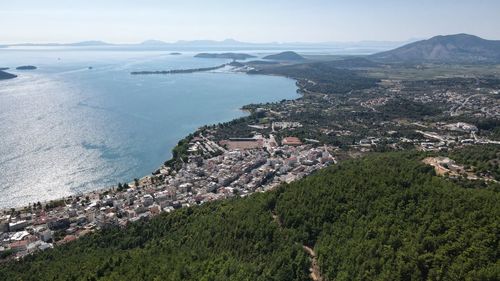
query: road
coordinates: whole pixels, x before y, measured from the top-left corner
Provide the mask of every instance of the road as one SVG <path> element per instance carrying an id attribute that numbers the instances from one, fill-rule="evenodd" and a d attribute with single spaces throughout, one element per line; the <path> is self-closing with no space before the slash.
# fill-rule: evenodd
<path id="1" fill-rule="evenodd" d="M 312 280 L 317 281 L 323 281 L 323 277 L 322 277 L 319 265 L 318 266 L 317 256 L 313 249 L 305 245 L 302 245 L 303 249 L 304 249 L 311 259 L 311 266 L 310 270 L 311 272 L 310 276 Z"/>
<path id="2" fill-rule="evenodd" d="M 324 280 L 318 263 L 317 256 L 314 250 L 306 245 L 302 245 L 302 247 L 309 257 L 311 259 L 310 276 L 313 281 L 322 281 Z M 280 228 L 283 228 L 282 223 L 277 214 L 273 211 L 271 213 L 274 222 L 277 223 Z"/>

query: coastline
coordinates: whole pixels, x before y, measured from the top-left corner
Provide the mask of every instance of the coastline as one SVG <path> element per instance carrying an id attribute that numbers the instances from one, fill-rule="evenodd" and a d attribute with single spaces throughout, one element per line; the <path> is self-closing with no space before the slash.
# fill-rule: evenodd
<path id="1" fill-rule="evenodd" d="M 59 197 L 53 199 L 37 201 L 32 203 L 39 203 L 45 206 L 67 200 L 76 197 L 96 196 L 111 192 L 115 192 L 118 186 L 107 186 L 105 187 L 86 192 L 71 194 L 67 196 Z M 282 77 L 293 80 L 296 87 L 296 92 L 298 96 L 290 100 L 295 100 L 301 98 L 305 92 L 300 84 L 298 79 L 291 77 L 275 74 L 266 74 L 248 73 L 248 69 L 244 69 L 233 67 L 228 72 L 235 73 L 242 73 L 246 75 L 258 75 Z M 267 102 L 258 102 L 260 103 L 242 105 L 238 110 L 245 113 L 246 115 L 222 122 L 219 124 L 225 124 L 245 118 L 251 115 L 252 111 L 248 106 L 257 106 L 261 104 L 265 104 Z M 149 174 L 136 178 L 140 181 L 147 179 L 162 169 L 167 167 L 166 163 L 171 162 L 176 162 L 180 160 L 178 157 L 176 158 L 173 153 L 172 156 L 164 161 L 160 166 Z M 184 141 L 188 141 L 190 137 L 197 133 L 201 128 L 214 125 L 215 124 L 205 124 L 181 139 L 177 143 L 171 150 L 172 152 L 178 148 L 180 143 Z M 0 213 L 7 213 L 14 209 L 16 211 L 26 211 L 32 204 L 15 207 L 6 207 L 0 208 Z M 217 69 L 227 66 L 231 66 L 229 62 L 228 63 L 214 67 Z M 133 186 L 135 180 L 133 179 L 126 184 Z M 149 72 L 144 75 L 155 74 L 166 74 L 158 72 L 150 73 Z M 184 73 L 175 71 L 167 74 L 182 74 Z M 210 70 L 200 70 L 204 72 L 208 71 L 209 73 L 212 69 Z M 135 75 L 141 75 L 142 73 L 139 73 Z M 193 69 L 189 69 L 190 72 Z"/>
<path id="2" fill-rule="evenodd" d="M 101 189 L 80 195 L 65 197 L 66 201 L 51 201 L 49 208 L 38 205 L 22 214 L 18 213 L 5 214 L 0 220 L 0 225 L 3 230 L 7 229 L 5 243 L 6 249 L 15 249 L 20 242 L 31 245 L 30 249 L 42 250 L 73 241 L 90 233 L 97 232 L 110 227 L 116 227 L 118 231 L 136 223 L 148 221 L 157 216 L 161 216 L 181 208 L 188 208 L 219 200 L 248 197 L 256 193 L 265 192 L 300 179 L 345 159 L 361 157 L 367 153 L 403 150 L 413 147 L 424 152 L 434 153 L 445 148 L 457 148 L 457 143 L 464 147 L 473 142 L 479 144 L 494 143 L 483 136 L 478 138 L 475 133 L 478 129 L 473 124 L 459 123 L 428 123 L 429 128 L 417 121 L 413 123 L 396 119 L 391 123 L 382 118 L 372 131 L 365 131 L 367 122 L 374 126 L 370 105 L 374 104 L 371 94 L 393 89 L 394 85 L 379 84 L 365 92 L 363 88 L 357 93 L 366 94 L 364 99 L 350 100 L 350 92 L 340 96 L 324 94 L 308 87 L 309 79 L 299 77 L 294 80 L 300 97 L 268 103 L 247 104 L 242 107 L 249 115 L 218 124 L 202 126 L 179 141 L 172 151 L 172 157 L 152 173 L 130 183 Z M 407 139 L 405 135 L 393 137 L 399 132 L 392 129 L 415 131 L 420 134 Z M 8 259 L 20 259 L 34 252 L 28 249 L 11 255 Z M 361 111 L 363 128 L 353 126 L 352 117 L 360 118 Z M 324 119 L 345 121 L 340 124 L 318 123 Z M 317 113 L 328 109 L 327 119 Z M 422 126 L 438 132 L 422 132 Z M 430 142 L 426 137 L 438 138 L 440 142 Z M 340 105 L 344 106 L 343 111 L 335 109 Z M 333 132 L 339 139 L 331 138 Z M 411 128 L 400 128 L 402 124 Z M 453 136 L 447 134 L 451 131 L 455 132 Z M 455 128 L 462 128 L 459 134 Z"/>
<path id="3" fill-rule="evenodd" d="M 246 197 L 253 194 L 273 190 L 277 187 L 303 178 L 319 170 L 337 163 L 337 147 L 325 144 L 311 143 L 306 139 L 304 144 L 296 136 L 277 140 L 274 135 L 275 124 L 267 137 L 259 133 L 250 138 L 235 131 L 229 138 L 218 138 L 217 131 L 236 124 L 251 128 L 260 127 L 251 124 L 252 118 L 262 114 L 264 103 L 243 105 L 240 109 L 249 115 L 218 124 L 200 126 L 196 131 L 181 139 L 172 150 L 172 157 L 149 175 L 134 179 L 132 182 L 104 188 L 10 209 L 6 208 L 0 218 L 0 229 L 6 236 L 9 243 L 4 245 L 11 251 L 19 243 L 30 244 L 30 249 L 13 252 L 0 262 L 12 259 L 20 260 L 31 254 L 71 242 L 84 236 L 111 227 L 124 228 L 133 223 L 150 220 L 158 215 L 215 201 Z M 301 126 L 299 122 L 276 122 L 276 126 L 286 128 Z M 290 102 L 300 98 L 299 96 L 294 99 L 282 100 L 274 104 Z M 295 93 L 303 93 L 301 88 L 297 88 Z"/>

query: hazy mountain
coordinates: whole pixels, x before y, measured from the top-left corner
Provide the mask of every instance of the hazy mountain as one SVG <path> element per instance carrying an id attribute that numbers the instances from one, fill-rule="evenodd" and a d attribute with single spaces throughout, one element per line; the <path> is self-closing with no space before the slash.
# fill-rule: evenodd
<path id="1" fill-rule="evenodd" d="M 304 60 L 304 57 L 292 51 L 285 51 L 287 52 L 282 52 L 277 54 L 269 55 L 263 58 L 266 59 L 270 60 L 287 61 L 297 61 Z"/>
<path id="2" fill-rule="evenodd" d="M 419 63 L 423 62 L 446 63 L 479 63 L 500 62 L 500 41 L 487 40 L 476 36 L 465 34 L 455 34 L 457 35 L 437 36 L 427 40 L 418 41 L 392 50 L 375 54 L 371 56 L 372 59 L 387 62 L 404 62 Z"/>
<path id="3" fill-rule="evenodd" d="M 97 41 L 93 40 L 95 41 L 85 41 L 74 43 L 67 44 L 67 45 L 74 46 L 101 46 L 112 45 L 112 44 L 105 42 L 101 41 Z"/>
<path id="4" fill-rule="evenodd" d="M 253 45 L 255 44 L 251 43 L 237 41 L 233 39 L 226 39 L 221 41 L 209 40 L 194 40 L 190 41 L 182 40 L 173 43 L 173 45 L 186 46 L 244 46 Z"/>
<path id="5" fill-rule="evenodd" d="M 77 47 L 82 46 L 80 47 L 89 46 L 109 46 L 114 45 L 109 43 L 101 41 L 94 40 L 92 41 L 86 41 L 71 43 L 24 43 L 5 45 L 6 46 L 40 46 L 44 47 L 61 46 L 73 46 Z"/>
<path id="6" fill-rule="evenodd" d="M 147 40 L 142 42 L 141 44 L 140 42 L 140 45 L 147 46 L 157 46 L 168 45 L 168 43 L 164 42 L 165 41 L 150 39 L 152 40 Z"/>
<path id="7" fill-rule="evenodd" d="M 248 48 L 279 49 L 279 50 L 288 49 L 296 50 L 301 49 L 306 49 L 323 48 L 332 49 L 343 52 L 355 52 L 361 54 L 371 54 L 382 51 L 389 50 L 403 45 L 409 42 L 371 41 L 349 42 L 272 42 L 258 43 L 244 42 L 233 39 L 227 39 L 219 41 L 213 40 L 183 40 L 175 42 L 167 42 L 155 39 L 151 39 L 138 43 L 117 44 L 94 40 L 95 41 L 87 41 L 72 43 L 33 43 L 5 44 L 0 47 L 17 46 L 27 46 L 56 47 L 64 46 L 87 47 L 104 47 L 153 49 L 170 48 L 217 48 L 231 48 L 235 49 Z"/>

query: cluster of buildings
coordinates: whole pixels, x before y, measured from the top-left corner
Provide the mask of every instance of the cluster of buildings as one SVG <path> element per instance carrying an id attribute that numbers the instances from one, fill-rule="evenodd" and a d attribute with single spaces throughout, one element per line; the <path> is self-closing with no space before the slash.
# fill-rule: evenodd
<path id="1" fill-rule="evenodd" d="M 478 144 L 500 144 L 500 142 L 488 139 L 488 138 L 479 134 L 479 130 L 475 125 L 462 122 L 451 123 L 439 122 L 426 125 L 416 122 L 411 124 L 416 137 L 410 138 L 398 136 L 399 132 L 395 130 L 391 131 L 386 131 L 386 136 L 371 137 L 367 137 L 360 140 L 353 147 L 369 148 L 383 143 L 393 146 L 399 143 L 408 143 L 413 145 L 423 151 L 436 151 L 465 145 Z"/>
<path id="2" fill-rule="evenodd" d="M 460 88 L 449 89 L 444 92 L 442 88 L 436 87 L 428 91 L 424 91 L 413 96 L 414 100 L 424 103 L 437 103 L 445 105 L 449 108 L 449 116 L 457 116 L 466 115 L 478 118 L 498 118 L 500 114 L 500 103 L 497 102 L 496 91 L 497 90 L 476 88 Z"/>
<path id="3" fill-rule="evenodd" d="M 0 259 L 7 256 L 19 258 L 34 252 L 51 248 L 55 245 L 67 243 L 96 230 L 112 226 L 124 227 L 129 223 L 147 219 L 158 214 L 215 200 L 239 196 L 243 197 L 253 193 L 269 190 L 282 183 L 291 182 L 336 162 L 332 154 L 334 147 L 322 145 L 316 140 L 286 136 L 278 141 L 273 134 L 278 131 L 284 135 L 304 126 L 299 122 L 275 121 L 256 125 L 248 125 L 251 129 L 265 130 L 271 134 L 267 137 L 257 133 L 252 137 L 226 139 L 216 142 L 212 136 L 206 137 L 199 133 L 189 140 L 186 158 L 181 159 L 183 167 L 176 169 L 164 166 L 152 175 L 117 188 L 67 198 L 60 204 L 48 206 L 36 205 L 21 212 L 16 210 L 5 210 L 0 218 Z M 337 112 L 330 108 L 343 108 L 349 118 L 331 118 L 332 122 L 318 122 L 317 130 L 326 135 L 334 135 L 338 138 L 354 139 L 351 146 L 365 152 L 380 144 L 410 143 L 424 150 L 438 150 L 457 145 L 499 143 L 481 136 L 477 127 L 471 124 L 461 122 L 428 124 L 410 123 L 406 121 L 389 121 L 374 127 L 374 123 L 358 124 L 352 121 L 365 122 L 355 111 L 357 105 L 377 111 L 377 107 L 385 104 L 389 99 L 384 95 L 399 94 L 403 89 L 399 82 L 383 81 L 389 89 L 382 97 L 367 96 L 368 100 L 356 100 L 355 96 L 344 101 L 329 95 L 309 93 L 309 100 L 295 100 L 278 104 L 268 113 L 279 120 L 301 120 L 290 115 L 300 116 L 308 110 L 304 103 L 315 105 L 314 108 L 322 108 L 324 114 Z M 439 85 L 428 91 L 417 91 L 411 99 L 423 103 L 432 102 L 446 104 L 451 116 L 466 114 L 473 116 L 498 118 L 500 114 L 500 105 L 492 99 L 492 94 L 480 96 L 480 90 L 471 93 L 457 89 L 443 91 Z M 471 175 L 449 159 L 426 159 L 440 172 Z M 363 132 L 362 138 L 355 138 L 358 131 Z M 264 110 L 259 108 L 255 112 L 262 115 Z M 404 130 L 408 137 L 399 134 Z M 383 131 L 375 128 L 388 128 Z"/>
<path id="4" fill-rule="evenodd" d="M 257 191 L 263 191 L 285 182 L 289 182 L 302 177 L 312 172 L 335 162 L 334 158 L 330 153 L 331 147 L 314 147 L 310 145 L 301 145 L 298 141 L 296 146 L 287 144 L 278 146 L 274 140 L 258 138 L 227 141 L 223 142 L 228 149 L 220 155 L 206 159 L 201 156 L 192 156 L 184 168 L 179 171 L 164 175 L 164 181 L 167 186 L 188 187 L 188 190 L 182 189 L 177 191 L 183 193 L 195 190 L 197 201 L 211 200 L 214 192 L 223 193 L 220 197 L 232 194 L 244 195 Z M 243 143 L 240 147 L 235 148 L 239 141 Z"/>
<path id="5" fill-rule="evenodd" d="M 164 166 L 156 173 L 129 184 L 121 185 L 114 189 L 65 198 L 60 204 L 42 205 L 35 205 L 22 211 L 14 210 L 4 210 L 3 215 L 0 219 L 0 257 L 21 258 L 34 252 L 51 248 L 58 244 L 64 244 L 96 230 L 112 226 L 124 227 L 129 223 L 147 219 L 158 214 L 215 200 L 238 196 L 246 196 L 254 192 L 266 191 L 280 184 L 301 178 L 314 171 L 334 163 L 336 159 L 331 155 L 332 147 L 307 145 L 303 145 L 298 138 L 284 138 L 280 146 L 273 136 L 266 138 L 261 135 L 247 139 L 234 139 L 218 144 L 200 134 L 189 142 L 191 152 L 187 162 L 178 171 Z M 240 142 L 253 145 L 235 145 Z"/>
<path id="6" fill-rule="evenodd" d="M 500 144 L 500 142 L 491 140 L 478 135 L 478 128 L 474 125 L 462 122 L 452 123 L 450 124 L 439 122 L 433 126 L 432 130 L 416 130 L 416 132 L 420 134 L 425 138 L 423 141 L 419 140 L 416 144 L 421 150 L 428 151 L 445 149 L 451 146 L 455 146 L 473 144 Z"/>

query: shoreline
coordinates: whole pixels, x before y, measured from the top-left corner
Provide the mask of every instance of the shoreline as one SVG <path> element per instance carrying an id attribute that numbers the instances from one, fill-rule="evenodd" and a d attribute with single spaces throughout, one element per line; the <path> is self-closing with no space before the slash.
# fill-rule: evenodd
<path id="1" fill-rule="evenodd" d="M 83 197 L 93 195 L 94 196 L 116 191 L 118 186 L 109 186 L 82 193 L 76 193 L 65 196 L 52 199 L 37 201 L 31 203 L 40 203 L 44 206 L 54 203 L 65 201 L 71 198 Z M 172 156 L 164 161 L 159 167 L 148 174 L 135 179 L 142 180 L 149 178 L 162 169 L 166 168 L 166 163 L 172 161 L 179 160 L 174 158 L 173 152 L 178 146 L 180 142 L 185 141 L 192 135 L 196 134 L 200 128 L 216 125 L 214 124 L 204 124 L 197 128 L 197 129 L 181 139 L 179 139 L 176 145 L 171 150 Z M 304 95 L 304 91 L 299 83 L 298 79 L 281 75 L 271 74 L 259 74 L 266 76 L 274 76 L 281 77 L 293 80 L 296 87 L 296 93 L 298 96 L 290 100 L 295 100 L 302 97 Z M 221 122 L 221 124 L 232 122 L 249 116 L 252 114 L 252 109 L 244 108 L 253 105 L 263 104 L 266 102 L 258 102 L 260 103 L 242 105 L 238 110 L 248 115 L 235 118 L 227 121 Z M 9 212 L 13 209 L 16 211 L 23 211 L 33 205 L 23 205 L 16 207 L 4 207 L 0 208 L 0 212 L 3 213 Z M 234 67 L 229 71 L 232 73 L 243 73 L 246 75 L 260 75 L 258 74 L 249 74 L 248 71 L 242 71 L 239 69 Z M 230 65 L 230 62 L 221 66 L 216 66 L 217 69 Z M 129 182 L 127 182 L 128 185 L 133 186 L 134 182 L 134 178 Z M 185 74 L 183 73 L 167 73 L 170 74 Z M 143 75 L 150 75 L 148 73 Z M 159 74 L 157 73 L 151 73 L 154 74 Z M 137 75 L 142 75 L 141 73 Z"/>
<path id="2" fill-rule="evenodd" d="M 217 65 L 219 66 L 201 68 L 185 69 L 179 69 L 160 71 L 135 71 L 129 73 L 132 75 L 157 75 L 178 74 L 186 74 L 200 72 L 205 72 L 217 70 L 225 67 L 229 65 L 230 64 L 228 64 Z"/>
<path id="3" fill-rule="evenodd" d="M 278 186 L 299 180 L 317 171 L 337 163 L 337 148 L 332 145 L 311 143 L 306 139 L 305 143 L 293 136 L 275 139 L 274 123 L 268 137 L 254 131 L 251 138 L 233 131 L 233 136 L 220 138 L 217 134 L 223 132 L 225 127 L 239 121 L 252 128 L 250 117 L 262 114 L 262 108 L 257 107 L 263 103 L 243 105 L 240 109 L 250 114 L 223 123 L 202 126 L 192 133 L 180 140 L 172 150 L 172 157 L 149 175 L 135 179 L 131 182 L 55 199 L 14 208 L 3 209 L 3 214 L 0 218 L 0 231 L 6 235 L 3 244 L 4 248 L 13 253 L 0 261 L 19 260 L 34 253 L 59 246 L 110 227 L 126 228 L 130 224 L 151 219 L 164 213 L 169 213 L 181 208 L 188 208 L 216 201 L 250 196 L 257 193 L 273 190 Z M 296 122 L 277 122 L 276 126 L 303 126 Z M 277 105 L 299 99 L 300 95 L 294 99 L 277 101 Z M 297 87 L 296 93 L 304 93 L 301 88 Z"/>

